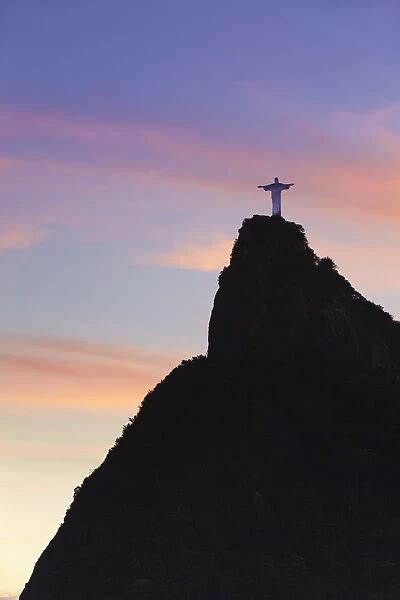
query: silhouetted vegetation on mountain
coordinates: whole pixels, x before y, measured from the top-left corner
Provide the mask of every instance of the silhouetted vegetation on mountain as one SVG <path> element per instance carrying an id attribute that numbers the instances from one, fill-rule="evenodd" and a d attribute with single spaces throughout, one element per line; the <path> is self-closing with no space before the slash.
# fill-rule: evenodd
<path id="1" fill-rule="evenodd" d="M 399 472 L 400 446 L 400 327 L 388 314 L 354 290 L 329 258 L 319 259 L 308 246 L 302 227 L 278 217 L 255 216 L 245 221 L 232 251 L 231 264 L 223 270 L 210 321 L 208 354 L 182 363 L 146 396 L 138 414 L 126 427 L 100 467 L 80 487 L 60 529 L 39 560 L 20 600 L 259 600 L 361 600 L 399 599 L 400 589 L 400 497 Z"/>

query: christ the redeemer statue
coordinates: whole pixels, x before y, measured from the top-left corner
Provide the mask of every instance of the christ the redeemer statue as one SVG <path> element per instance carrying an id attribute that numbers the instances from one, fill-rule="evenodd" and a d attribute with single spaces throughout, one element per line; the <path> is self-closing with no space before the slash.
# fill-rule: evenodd
<path id="1" fill-rule="evenodd" d="M 287 190 L 295 184 L 292 183 L 286 184 L 279 182 L 278 176 L 274 178 L 274 183 L 267 185 L 261 185 L 257 188 L 261 188 L 266 191 L 270 191 L 272 198 L 272 215 L 277 215 L 281 216 L 281 194 L 282 190 Z"/>

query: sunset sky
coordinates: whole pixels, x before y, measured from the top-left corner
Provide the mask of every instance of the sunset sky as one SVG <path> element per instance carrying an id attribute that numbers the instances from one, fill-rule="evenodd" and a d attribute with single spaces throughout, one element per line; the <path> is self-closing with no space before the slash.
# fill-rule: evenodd
<path id="1" fill-rule="evenodd" d="M 369 1 L 207 0 L 113 0 L 0 0 L 0 266 L 1 288 L 0 337 L 0 481 L 0 599 L 18 596 L 38 557 L 61 522 L 77 485 L 98 465 L 145 394 L 182 359 L 205 352 L 208 320 L 219 271 L 229 259 L 230 248 L 244 217 L 271 212 L 269 196 L 256 188 L 277 176 L 296 185 L 283 195 L 284 217 L 304 225 L 311 246 L 321 256 L 330 255 L 356 288 L 398 318 L 400 314 L 399 230 L 400 220 L 400 5 L 398 0 Z"/>

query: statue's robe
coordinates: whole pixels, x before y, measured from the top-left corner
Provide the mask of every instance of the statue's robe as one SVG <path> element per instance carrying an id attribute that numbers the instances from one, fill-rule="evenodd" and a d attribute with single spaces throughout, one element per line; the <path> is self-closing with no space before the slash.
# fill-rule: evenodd
<path id="1" fill-rule="evenodd" d="M 281 194 L 282 190 L 286 190 L 290 188 L 289 184 L 275 183 L 268 186 L 268 190 L 271 191 L 272 201 L 272 215 L 277 215 L 281 216 Z"/>

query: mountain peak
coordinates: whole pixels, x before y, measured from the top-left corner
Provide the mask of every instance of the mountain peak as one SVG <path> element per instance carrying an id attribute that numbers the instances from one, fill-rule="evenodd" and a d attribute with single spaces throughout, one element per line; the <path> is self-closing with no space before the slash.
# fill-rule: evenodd
<path id="1" fill-rule="evenodd" d="M 296 319 L 300 301 L 306 301 L 302 294 L 304 272 L 311 272 L 318 259 L 309 247 L 302 226 L 289 222 L 278 216 L 267 216 L 255 215 L 251 218 L 245 219 L 233 247 L 229 266 L 225 267 L 221 273 L 219 280 L 220 285 L 216 295 L 209 325 L 209 356 L 232 357 L 251 353 L 258 348 L 261 352 L 271 340 L 272 328 L 278 325 L 285 328 Z"/>
<path id="2" fill-rule="evenodd" d="M 285 220 L 279 216 L 255 216 L 244 221 L 233 247 L 230 263 L 221 273 L 209 325 L 209 338 L 208 357 L 224 359 L 245 359 L 257 354 L 293 353 L 296 349 L 304 353 L 304 347 L 317 346 L 323 356 L 339 352 L 345 360 L 365 360 L 376 366 L 389 366 L 390 361 L 391 333 L 393 323 L 390 316 L 355 290 L 347 280 L 337 272 L 334 262 L 329 258 L 319 258 L 309 246 L 302 226 Z"/>
<path id="3" fill-rule="evenodd" d="M 400 487 L 398 483 L 400 412 L 400 326 L 381 308 L 365 299 L 338 273 L 332 259 L 318 258 L 308 244 L 302 227 L 278 217 L 255 216 L 244 221 L 232 251 L 230 265 L 222 271 L 210 321 L 208 354 L 181 363 L 147 397 L 101 465 L 77 489 L 63 524 L 39 560 L 20 600 L 68 600 L 75 597 L 90 600 L 226 600 L 270 599 L 317 600 L 324 598 L 397 600 L 400 587 Z"/>

